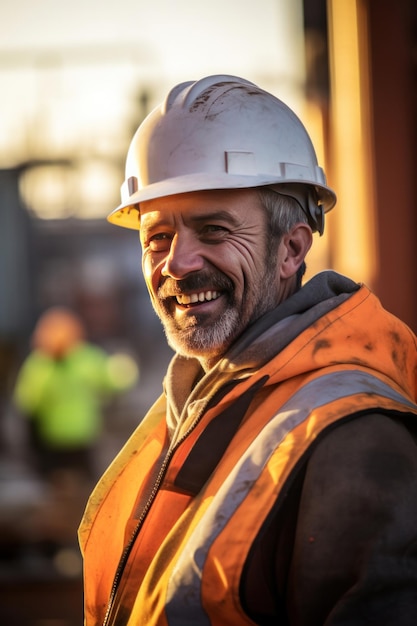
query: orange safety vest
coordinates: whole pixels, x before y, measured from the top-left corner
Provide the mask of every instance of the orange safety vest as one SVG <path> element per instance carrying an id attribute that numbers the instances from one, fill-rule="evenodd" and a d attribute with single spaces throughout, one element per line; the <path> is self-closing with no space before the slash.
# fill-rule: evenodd
<path id="1" fill-rule="evenodd" d="M 372 346 L 374 363 L 383 362 L 387 374 L 369 367 L 370 344 L 354 345 L 354 363 L 346 363 L 345 354 L 340 361 L 340 320 L 345 316 L 362 327 L 364 318 L 375 308 L 377 300 L 364 288 L 306 330 L 277 356 L 246 379 L 233 381 L 211 400 L 192 428 L 170 450 L 165 418 L 165 401 L 160 399 L 115 461 L 91 497 L 80 532 L 80 539 L 85 561 L 85 625 L 172 626 L 196 625 L 235 626 L 255 624 L 242 609 L 239 592 L 242 573 L 250 548 L 286 482 L 320 436 L 336 421 L 374 411 L 396 415 L 417 414 L 414 380 L 407 374 L 402 385 L 397 383 L 402 359 L 416 360 L 416 346 L 410 339 L 410 331 L 394 318 L 389 318 L 386 340 Z M 394 359 L 388 335 L 398 348 Z M 301 355 L 304 371 L 297 364 Z"/>

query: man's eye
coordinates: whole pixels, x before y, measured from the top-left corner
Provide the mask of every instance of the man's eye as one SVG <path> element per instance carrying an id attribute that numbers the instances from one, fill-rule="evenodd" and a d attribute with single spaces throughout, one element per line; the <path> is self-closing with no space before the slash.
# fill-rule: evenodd
<path id="1" fill-rule="evenodd" d="M 171 237 L 168 233 L 158 233 L 151 236 L 148 241 L 148 247 L 153 251 L 159 252 L 167 249 L 170 245 Z"/>
<path id="2" fill-rule="evenodd" d="M 222 226 L 213 224 L 210 224 L 203 227 L 202 232 L 203 236 L 217 238 L 222 236 L 228 232 L 226 228 Z"/>

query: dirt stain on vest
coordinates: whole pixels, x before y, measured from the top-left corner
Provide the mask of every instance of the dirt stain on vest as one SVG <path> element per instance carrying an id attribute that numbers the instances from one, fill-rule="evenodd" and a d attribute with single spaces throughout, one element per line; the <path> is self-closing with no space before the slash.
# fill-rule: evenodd
<path id="1" fill-rule="evenodd" d="M 317 355 L 316 354 L 319 350 L 326 349 L 330 348 L 332 344 L 329 340 L 325 339 L 320 339 L 315 342 L 315 344 L 313 348 L 313 355 Z"/>

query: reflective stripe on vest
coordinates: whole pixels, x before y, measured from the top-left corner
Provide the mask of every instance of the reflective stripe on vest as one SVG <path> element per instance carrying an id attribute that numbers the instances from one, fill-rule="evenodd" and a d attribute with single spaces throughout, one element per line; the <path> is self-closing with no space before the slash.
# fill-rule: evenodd
<path id="1" fill-rule="evenodd" d="M 324 375 L 306 384 L 286 402 L 252 442 L 243 456 L 217 492 L 201 520 L 194 530 L 176 563 L 167 583 L 165 614 L 169 626 L 185 626 L 189 625 L 210 626 L 211 622 L 202 605 L 202 581 L 203 571 L 210 548 L 253 487 L 271 456 L 290 432 L 310 416 L 313 411 L 331 402 L 359 394 L 365 394 L 369 397 L 375 397 L 374 409 L 378 409 L 380 397 L 399 405 L 399 410 L 417 413 L 417 406 L 376 377 L 359 370 L 345 370 Z"/>

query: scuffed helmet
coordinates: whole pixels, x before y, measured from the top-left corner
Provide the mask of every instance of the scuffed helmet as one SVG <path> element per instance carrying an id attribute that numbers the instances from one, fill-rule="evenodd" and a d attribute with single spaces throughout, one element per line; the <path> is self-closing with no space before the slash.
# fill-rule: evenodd
<path id="1" fill-rule="evenodd" d="M 335 193 L 327 186 L 324 172 L 318 165 L 314 147 L 304 126 L 292 110 L 279 99 L 245 79 L 226 75 L 215 75 L 193 82 L 181 83 L 172 89 L 164 102 L 150 113 L 139 127 L 131 142 L 126 161 L 126 178 L 121 190 L 122 202 L 107 218 L 111 223 L 134 229 L 140 229 L 139 203 L 143 201 L 180 193 L 205 190 L 244 188 L 267 186 L 293 197 L 301 204 L 315 230 L 323 231 L 323 213 L 329 211 L 336 202 Z"/>

